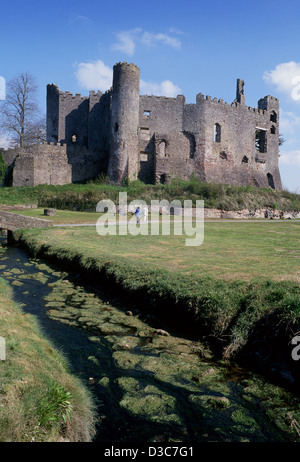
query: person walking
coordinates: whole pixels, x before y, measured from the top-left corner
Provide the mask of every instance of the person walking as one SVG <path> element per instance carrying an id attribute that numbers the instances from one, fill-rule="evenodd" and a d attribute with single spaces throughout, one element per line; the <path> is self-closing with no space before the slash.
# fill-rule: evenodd
<path id="1" fill-rule="evenodd" d="M 136 212 L 135 210 L 136 221 L 137 219 L 137 224 L 141 223 L 140 222 L 141 212 L 140 207 L 137 207 Z"/>

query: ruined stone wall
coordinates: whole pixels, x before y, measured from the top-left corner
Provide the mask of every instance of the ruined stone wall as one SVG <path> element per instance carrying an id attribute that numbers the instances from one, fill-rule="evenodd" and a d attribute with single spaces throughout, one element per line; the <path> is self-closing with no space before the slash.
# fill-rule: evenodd
<path id="1" fill-rule="evenodd" d="M 202 111 L 204 115 L 202 135 L 203 135 L 203 172 L 205 181 L 238 185 L 244 185 L 251 184 L 263 187 L 271 186 L 268 176 L 272 176 L 275 189 L 281 189 L 281 183 L 278 168 L 278 116 L 276 124 L 270 120 L 271 115 L 270 110 L 264 110 L 245 106 L 236 102 L 230 105 L 219 100 L 198 95 L 197 104 L 203 107 Z M 261 131 L 264 137 L 264 146 L 261 146 L 261 153 L 256 147 L 256 131 Z M 278 114 L 279 110 L 278 100 L 276 108 Z M 217 124 L 219 133 L 215 133 Z M 275 134 L 271 132 L 271 127 L 275 130 Z"/>
<path id="2" fill-rule="evenodd" d="M 140 170 L 139 176 L 143 181 L 150 175 L 157 182 L 167 182 L 173 177 L 179 177 L 187 179 L 193 174 L 205 181 L 238 185 L 253 185 L 281 189 L 281 183 L 278 164 L 279 101 L 272 97 L 266 97 L 260 100 L 257 108 L 245 106 L 244 82 L 238 78 L 237 85 L 237 99 L 230 105 L 222 100 L 198 94 L 196 98 L 196 104 L 185 104 L 185 99 L 181 95 L 176 98 L 166 98 L 151 96 L 140 96 L 139 134 Z M 264 146 L 257 147 L 257 130 L 264 139 Z"/>
<path id="3" fill-rule="evenodd" d="M 119 63 L 114 66 L 112 89 L 104 94 L 100 92 L 90 92 L 89 98 L 62 92 L 54 85 L 47 85 L 47 136 L 49 141 L 63 141 L 67 143 L 68 162 L 72 165 L 72 181 L 79 181 L 93 177 L 102 172 L 106 172 L 111 180 L 120 183 L 126 177 L 133 179 L 138 178 L 146 182 L 167 182 L 173 177 L 190 178 L 193 174 L 203 181 L 241 185 L 249 184 L 280 189 L 281 183 L 278 165 L 279 113 L 279 101 L 271 96 L 267 96 L 258 101 L 258 108 L 247 107 L 245 103 L 244 80 L 237 79 L 236 98 L 232 104 L 199 93 L 196 97 L 196 104 L 186 104 L 184 96 L 180 95 L 175 98 L 139 95 L 139 69 L 135 64 Z"/>
<path id="4" fill-rule="evenodd" d="M 74 95 L 68 91 L 62 92 L 57 86 L 52 84 L 47 86 L 47 141 L 50 142 L 66 143 L 70 145 L 77 143 L 81 145 L 87 145 L 88 133 L 89 101 L 89 98 L 82 96 L 79 94 Z"/>
<path id="5" fill-rule="evenodd" d="M 13 181 L 13 186 L 35 186 L 39 184 L 48 184 L 59 185 L 71 183 L 71 167 L 68 163 L 68 159 L 66 151 L 66 145 L 44 144 L 38 145 L 32 145 L 22 148 L 18 148 L 10 150 L 5 153 L 10 160 L 14 158 Z"/>
<path id="6" fill-rule="evenodd" d="M 107 159 L 100 156 L 98 150 L 94 150 L 83 146 L 74 146 L 67 148 L 68 161 L 70 165 L 71 171 L 71 182 L 76 182 L 83 181 L 88 179 L 97 177 L 101 172 L 106 172 L 107 164 Z"/>
<path id="7" fill-rule="evenodd" d="M 109 91 L 104 94 L 101 92 L 90 91 L 89 97 L 82 96 L 79 93 L 74 95 L 69 92 L 61 92 L 56 85 L 47 85 L 47 141 L 59 140 L 67 145 L 66 151 L 68 158 L 68 162 L 72 167 L 71 182 L 81 181 L 95 177 L 101 173 L 107 171 L 110 145 L 110 106 L 111 96 Z"/>
<path id="8" fill-rule="evenodd" d="M 171 98 L 143 95 L 140 96 L 139 119 L 139 178 L 143 181 L 151 180 L 157 182 L 161 180 L 164 182 L 169 180 L 173 176 L 180 176 L 189 177 L 191 168 L 193 169 L 193 162 L 189 162 L 190 154 L 190 143 L 186 136 L 182 133 L 183 119 L 183 110 L 185 102 L 185 98 L 181 95 L 176 98 Z"/>

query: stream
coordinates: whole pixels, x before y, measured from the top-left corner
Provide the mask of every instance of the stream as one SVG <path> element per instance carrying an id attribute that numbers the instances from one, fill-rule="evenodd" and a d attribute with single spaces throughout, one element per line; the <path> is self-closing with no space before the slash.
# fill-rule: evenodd
<path id="1" fill-rule="evenodd" d="M 13 288 L 14 299 L 21 307 L 23 311 L 36 317 L 43 333 L 49 340 L 67 359 L 71 373 L 81 378 L 82 382 L 91 391 L 98 413 L 96 441 L 111 442 L 138 442 L 269 441 L 294 441 L 299 439 L 297 434 L 287 421 L 287 415 L 300 416 L 297 399 L 258 376 L 221 361 L 216 361 L 208 348 L 199 341 L 181 335 L 145 313 L 137 300 L 124 304 L 116 291 L 104 286 L 106 281 L 88 282 L 78 273 L 67 272 L 43 260 L 30 258 L 22 248 L 1 246 L 0 251 L 0 274 Z"/>

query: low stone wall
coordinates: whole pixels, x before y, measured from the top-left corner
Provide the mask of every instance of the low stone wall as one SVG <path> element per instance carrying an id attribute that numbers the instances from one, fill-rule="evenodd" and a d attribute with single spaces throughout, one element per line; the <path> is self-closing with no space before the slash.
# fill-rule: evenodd
<path id="1" fill-rule="evenodd" d="M 247 209 L 239 211 L 226 211 L 215 209 L 204 209 L 204 217 L 207 218 L 233 219 L 238 219 L 261 218 L 265 218 L 266 209 L 250 210 Z M 300 218 L 300 211 L 294 211 L 290 212 L 270 209 L 269 208 L 270 218 L 279 219 L 282 212 L 284 218 Z"/>
<path id="2" fill-rule="evenodd" d="M 42 219 L 31 217 L 29 217 L 14 213 L 0 210 L 0 228 L 2 228 L 10 231 L 14 231 L 21 228 L 44 228 L 53 226 L 53 221 Z"/>
<path id="3" fill-rule="evenodd" d="M 204 208 L 204 219 L 238 219 L 265 218 L 266 208 L 262 209 L 252 210 L 245 209 L 240 211 L 227 211 L 218 209 L 210 208 Z M 269 218 L 279 219 L 282 212 L 283 218 L 288 219 L 300 218 L 300 211 L 283 211 L 277 210 L 269 209 Z M 184 208 L 182 203 L 182 207 L 178 209 L 169 208 L 164 206 L 154 206 L 148 207 L 149 214 L 155 212 L 161 212 L 165 214 L 176 215 L 180 215 L 180 213 L 184 214 L 183 213 Z M 196 216 L 196 211 L 195 207 L 190 209 L 186 209 L 185 212 L 186 216 Z M 128 213 L 134 213 L 136 207 L 133 204 L 128 207 Z M 136 205 L 139 205 L 137 200 Z M 140 208 L 143 210 L 143 207 Z"/>
<path id="4" fill-rule="evenodd" d="M 25 210 L 36 209 L 38 206 L 38 204 L 29 204 L 11 205 L 6 205 L 0 204 L 0 210 L 4 211 L 15 210 L 13 211 L 18 210 L 20 211 Z"/>

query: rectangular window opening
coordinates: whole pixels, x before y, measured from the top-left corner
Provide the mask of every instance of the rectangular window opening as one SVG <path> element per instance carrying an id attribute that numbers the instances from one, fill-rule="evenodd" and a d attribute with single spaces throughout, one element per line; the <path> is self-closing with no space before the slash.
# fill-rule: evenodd
<path id="1" fill-rule="evenodd" d="M 267 151 L 267 131 L 264 129 L 258 129 L 257 127 L 255 135 L 255 147 L 258 152 L 262 153 L 266 153 Z"/>
<path id="2" fill-rule="evenodd" d="M 140 162 L 147 162 L 148 160 L 148 153 L 143 151 L 141 151 L 140 154 Z"/>
<path id="3" fill-rule="evenodd" d="M 142 128 L 141 126 L 140 131 L 140 137 L 142 140 L 149 141 L 151 137 L 150 134 L 150 129 L 148 128 Z"/>

